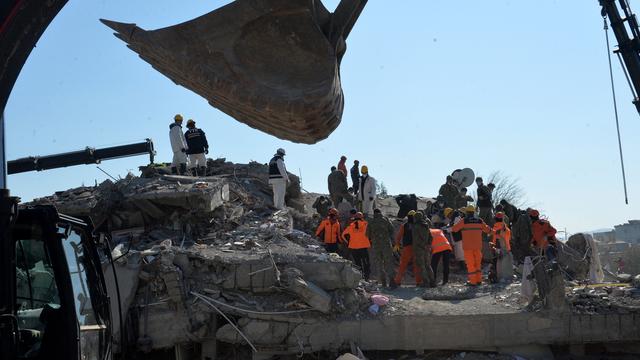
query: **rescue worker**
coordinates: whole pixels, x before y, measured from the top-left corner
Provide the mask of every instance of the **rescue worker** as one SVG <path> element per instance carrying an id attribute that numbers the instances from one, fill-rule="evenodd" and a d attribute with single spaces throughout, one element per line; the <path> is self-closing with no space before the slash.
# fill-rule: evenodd
<path id="1" fill-rule="evenodd" d="M 444 203 L 444 207 L 455 207 L 457 199 L 460 195 L 458 188 L 454 184 L 453 176 L 446 176 L 446 182 L 441 186 L 439 190 L 439 194 L 443 199 Z"/>
<path id="2" fill-rule="evenodd" d="M 536 254 L 531 246 L 532 233 L 531 228 L 531 219 L 526 211 L 520 210 L 517 218 L 518 220 L 512 225 L 512 251 L 515 261 L 519 263 L 524 263 L 526 256 L 535 256 Z"/>
<path id="3" fill-rule="evenodd" d="M 187 153 L 189 158 L 190 170 L 193 176 L 206 176 L 206 169 L 207 161 L 205 156 L 209 151 L 209 147 L 205 133 L 202 129 L 196 128 L 194 120 L 190 119 L 187 122 L 187 127 L 188 129 L 184 135 L 188 146 Z"/>
<path id="4" fill-rule="evenodd" d="M 374 209 L 373 214 L 373 218 L 368 223 L 366 235 L 371 241 L 371 256 L 373 263 L 378 266 L 378 280 L 384 288 L 391 283 L 393 275 L 393 257 L 391 244 L 393 240 L 394 228 L 391 222 L 385 217 L 381 213 L 380 209 Z"/>
<path id="5" fill-rule="evenodd" d="M 341 234 L 341 230 L 340 223 L 338 220 L 338 211 L 334 208 L 329 209 L 327 217 L 320 223 L 316 231 L 315 235 L 323 241 L 324 245 L 326 251 L 330 253 L 336 253 L 338 250 L 338 243 L 342 241 Z"/>
<path id="6" fill-rule="evenodd" d="M 338 170 L 340 170 L 343 174 L 345 178 L 345 180 L 348 174 L 346 164 L 347 157 L 343 155 L 344 156 L 341 156 L 340 160 L 337 166 Z"/>
<path id="7" fill-rule="evenodd" d="M 390 285 L 391 290 L 402 284 L 402 280 L 409 264 L 413 262 L 413 273 L 417 284 L 422 284 L 422 273 L 417 266 L 416 262 L 414 261 L 413 238 L 414 216 L 416 215 L 416 211 L 412 210 L 408 212 L 406 222 L 400 226 L 395 238 L 394 251 L 397 252 L 401 251 L 400 262 L 398 269 L 394 278 Z"/>
<path id="8" fill-rule="evenodd" d="M 508 281 L 512 280 L 513 274 L 513 263 L 511 251 L 511 231 L 507 224 L 505 216 L 502 212 L 497 212 L 494 218 L 495 222 L 492 229 L 491 238 L 491 244 L 497 255 L 493 263 L 496 271 L 496 281 Z"/>
<path id="9" fill-rule="evenodd" d="M 509 222 L 505 221 L 509 227 L 513 227 L 518 220 L 519 218 L 520 212 L 517 208 L 517 207 L 509 203 L 506 199 L 502 199 L 499 203 L 503 208 L 503 211 L 505 215 L 509 218 Z"/>
<path id="10" fill-rule="evenodd" d="M 315 201 L 312 206 L 322 218 L 328 216 L 330 208 L 332 207 L 332 202 L 328 198 L 323 195 L 320 195 Z"/>
<path id="11" fill-rule="evenodd" d="M 171 173 L 174 174 L 184 175 L 187 171 L 187 144 L 181 127 L 183 120 L 183 116 L 177 113 L 174 117 L 174 122 L 169 126 L 170 130 L 169 134 L 171 147 L 173 152 L 173 157 L 171 167 Z"/>
<path id="12" fill-rule="evenodd" d="M 417 212 L 414 216 L 413 237 L 414 262 L 421 273 L 422 282 L 417 285 L 421 287 L 436 287 L 434 272 L 431 266 L 432 248 L 432 238 L 430 230 L 431 225 L 428 219 L 425 219 L 423 212 Z"/>
<path id="13" fill-rule="evenodd" d="M 539 211 L 531 208 L 528 213 L 531 220 L 532 243 L 538 254 L 544 254 L 550 262 L 555 263 L 556 255 L 556 248 L 555 250 L 556 240 L 555 236 L 557 231 L 548 221 L 539 218 Z"/>
<path id="14" fill-rule="evenodd" d="M 286 188 L 289 181 L 288 173 L 285 166 L 284 157 L 286 154 L 284 149 L 279 148 L 269 163 L 269 182 L 272 186 L 274 207 L 277 209 L 285 209 L 285 200 Z"/>
<path id="15" fill-rule="evenodd" d="M 448 220 L 449 225 L 443 229 L 449 236 L 452 241 L 454 256 L 459 269 L 466 271 L 466 266 L 465 262 L 464 251 L 462 241 L 462 233 L 452 233 L 451 228 L 456 224 L 461 221 L 464 217 L 464 208 L 455 210 L 449 208 L 444 210 L 446 217 Z"/>
<path id="16" fill-rule="evenodd" d="M 492 193 L 488 186 L 484 185 L 482 177 L 477 177 L 476 179 L 478 200 L 476 204 L 479 212 L 479 217 L 487 224 L 492 224 L 492 216 L 493 218 L 492 209 Z"/>
<path id="17" fill-rule="evenodd" d="M 469 202 L 473 202 L 474 201 L 472 197 L 467 194 L 467 190 L 468 191 L 466 187 L 462 187 L 464 188 L 461 188 L 459 194 L 457 198 L 454 206 L 451 207 L 454 209 L 464 208 L 469 205 L 468 204 Z"/>
<path id="18" fill-rule="evenodd" d="M 369 281 L 370 269 L 370 263 L 368 249 L 372 246 L 366 234 L 368 224 L 362 212 L 357 212 L 352 223 L 348 225 L 342 234 L 344 241 L 347 242 L 349 248 L 355 264 L 362 270 L 364 279 Z"/>
<path id="19" fill-rule="evenodd" d="M 356 196 L 359 190 L 360 178 L 359 161 L 355 159 L 353 164 L 354 164 L 350 170 L 350 172 L 352 183 L 352 187 L 355 195 L 356 193 Z"/>
<path id="20" fill-rule="evenodd" d="M 376 180 L 369 175 L 368 168 L 366 165 L 363 165 L 361 169 L 362 176 L 360 180 L 360 189 L 358 193 L 358 200 L 360 200 L 362 204 L 362 211 L 367 217 L 372 216 L 373 212 L 374 203 L 376 196 Z"/>
<path id="21" fill-rule="evenodd" d="M 431 265 L 434 276 L 434 281 L 436 276 L 437 278 L 438 264 L 441 258 L 443 265 L 443 280 L 442 285 L 446 285 L 448 283 L 449 273 L 450 257 L 452 253 L 452 247 L 444 232 L 441 228 L 444 224 L 434 224 L 434 228 L 430 230 L 432 239 L 431 252 Z M 448 209 L 454 211 L 448 207 L 445 211 L 446 213 Z"/>
<path id="22" fill-rule="evenodd" d="M 333 204 L 338 204 L 342 202 L 342 199 L 345 199 L 350 202 L 353 200 L 349 194 L 348 189 L 347 180 L 343 173 L 338 169 L 334 169 L 329 175 L 327 179 L 328 185 L 328 190 Z"/>
<path id="23" fill-rule="evenodd" d="M 482 219 L 475 217 L 475 207 L 471 205 L 465 209 L 465 217 L 451 228 L 453 233 L 461 233 L 464 253 L 468 276 L 468 284 L 473 286 L 482 285 L 482 271 L 481 267 L 482 261 L 482 252 L 483 234 L 490 234 L 491 230 Z"/>

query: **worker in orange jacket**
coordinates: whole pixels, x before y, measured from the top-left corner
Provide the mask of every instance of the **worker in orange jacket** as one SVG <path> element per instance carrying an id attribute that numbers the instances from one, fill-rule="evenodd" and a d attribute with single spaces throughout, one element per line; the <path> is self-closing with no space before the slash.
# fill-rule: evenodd
<path id="1" fill-rule="evenodd" d="M 482 281 L 482 272 L 481 268 L 482 258 L 483 234 L 490 234 L 491 230 L 482 219 L 475 217 L 475 206 L 469 205 L 465 210 L 465 218 L 454 225 L 451 229 L 453 233 L 461 233 L 464 253 L 468 274 L 468 284 L 474 286 L 481 285 Z"/>
<path id="2" fill-rule="evenodd" d="M 431 250 L 432 254 L 431 266 L 435 277 L 437 276 L 438 263 L 442 257 L 443 269 L 443 280 L 442 285 L 446 285 L 448 282 L 450 257 L 452 253 L 452 247 L 444 233 L 440 228 L 445 224 L 434 224 L 435 229 L 430 229 L 432 240 Z"/>
<path id="3" fill-rule="evenodd" d="M 370 263 L 368 250 L 371 246 L 370 241 L 366 235 L 366 232 L 368 224 L 362 212 L 357 212 L 353 221 L 343 232 L 342 235 L 343 240 L 347 242 L 353 258 L 356 265 L 361 268 L 365 280 L 369 280 L 370 270 Z"/>
<path id="4" fill-rule="evenodd" d="M 539 254 L 544 254 L 550 262 L 555 262 L 556 256 L 556 236 L 557 230 L 546 220 L 540 219 L 539 211 L 534 209 L 529 209 L 528 213 L 531 220 L 532 244 Z"/>
<path id="5" fill-rule="evenodd" d="M 342 242 L 340 222 L 338 220 L 338 212 L 335 208 L 331 208 L 328 212 L 328 216 L 320 223 L 316 231 L 315 235 L 323 241 L 326 251 L 330 253 L 336 253 L 338 250 L 338 243 Z"/>
<path id="6" fill-rule="evenodd" d="M 390 284 L 390 288 L 394 289 L 401 285 L 403 278 L 409 264 L 413 261 L 413 271 L 417 286 L 418 285 L 422 284 L 422 273 L 414 259 L 413 242 L 413 234 L 414 218 L 416 211 L 411 209 L 407 214 L 407 220 L 400 228 L 396 235 L 394 249 L 397 253 L 402 248 L 399 267 L 394 278 Z"/>
<path id="7" fill-rule="evenodd" d="M 494 256 L 492 262 L 492 271 L 490 271 L 490 280 L 495 283 L 501 281 L 508 281 L 512 280 L 513 274 L 513 261 L 511 253 L 511 231 L 505 220 L 508 220 L 503 212 L 496 212 L 494 219 L 494 224 L 492 228 L 491 239 L 490 243 Z"/>

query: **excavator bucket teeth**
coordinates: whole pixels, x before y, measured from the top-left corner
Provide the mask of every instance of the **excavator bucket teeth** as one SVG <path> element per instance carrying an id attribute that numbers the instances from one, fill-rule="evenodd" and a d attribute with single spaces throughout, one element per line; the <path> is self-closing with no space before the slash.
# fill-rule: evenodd
<path id="1" fill-rule="evenodd" d="M 186 22 L 157 30 L 147 31 L 135 25 L 106 20 L 100 20 L 116 32 L 116 36 L 122 40 L 145 61 L 176 83 L 193 91 L 208 100 L 210 104 L 243 123 L 279 138 L 302 143 L 315 143 L 327 137 L 340 124 L 344 103 L 339 70 L 340 60 L 345 50 L 345 40 L 366 2 L 362 0 L 343 0 L 334 13 L 329 13 L 319 0 L 238 0 L 202 16 Z"/>

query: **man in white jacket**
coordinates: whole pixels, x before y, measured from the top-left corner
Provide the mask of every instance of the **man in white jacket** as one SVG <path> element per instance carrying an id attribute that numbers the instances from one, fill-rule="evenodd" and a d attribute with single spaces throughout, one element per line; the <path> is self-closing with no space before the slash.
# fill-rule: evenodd
<path id="1" fill-rule="evenodd" d="M 176 174 L 185 175 L 187 171 L 187 149 L 188 149 L 182 128 L 183 117 L 179 114 L 174 115 L 174 123 L 170 124 L 170 131 L 169 133 L 171 146 L 173 153 L 173 158 L 171 166 L 171 170 L 172 174 Z"/>
<path id="2" fill-rule="evenodd" d="M 368 217 L 374 216 L 373 215 L 374 202 L 376 197 L 376 181 L 373 177 L 369 176 L 368 169 L 367 165 L 363 165 L 361 169 L 361 174 L 362 174 L 359 185 L 360 187 L 358 194 L 358 198 L 362 205 L 362 212 Z"/>
<path id="3" fill-rule="evenodd" d="M 273 189 L 273 197 L 274 207 L 278 209 L 285 209 L 285 197 L 287 184 L 289 181 L 288 173 L 284 163 L 285 149 L 279 148 L 269 163 L 269 184 L 271 184 Z"/>

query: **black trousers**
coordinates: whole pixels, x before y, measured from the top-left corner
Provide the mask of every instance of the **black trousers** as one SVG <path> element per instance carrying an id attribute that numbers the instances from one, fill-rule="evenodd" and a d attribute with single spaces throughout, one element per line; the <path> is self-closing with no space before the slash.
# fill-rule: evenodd
<path id="1" fill-rule="evenodd" d="M 437 276 L 438 263 L 439 263 L 441 257 L 443 262 L 443 284 L 449 283 L 448 282 L 451 251 L 447 250 L 432 255 L 432 259 L 431 263 L 432 269 L 434 273 L 434 276 Z"/>
<path id="2" fill-rule="evenodd" d="M 336 253 L 338 250 L 338 243 L 328 244 L 326 242 L 324 246 L 326 251 L 330 253 Z"/>
<path id="3" fill-rule="evenodd" d="M 369 279 L 370 271 L 370 261 L 367 247 L 362 249 L 351 249 L 351 253 L 354 260 L 355 265 L 359 267 L 362 270 L 365 281 Z"/>

